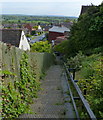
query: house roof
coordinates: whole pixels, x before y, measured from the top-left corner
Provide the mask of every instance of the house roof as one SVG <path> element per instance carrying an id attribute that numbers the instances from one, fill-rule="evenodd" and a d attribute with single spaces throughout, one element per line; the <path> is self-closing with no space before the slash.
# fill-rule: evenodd
<path id="1" fill-rule="evenodd" d="M 69 28 L 62 26 L 54 26 L 48 30 L 51 32 L 55 32 L 64 33 L 66 31 L 68 31 L 69 33 L 70 29 Z"/>
<path id="2" fill-rule="evenodd" d="M 29 29 L 31 31 L 32 30 L 32 26 L 29 24 L 25 24 L 24 27 L 25 28 Z"/>
<path id="3" fill-rule="evenodd" d="M 64 39 L 66 37 L 64 36 L 60 36 L 56 38 L 60 39 Z"/>
<path id="4" fill-rule="evenodd" d="M 40 25 L 38 26 L 38 30 L 41 30 L 42 29 Z"/>
<path id="5" fill-rule="evenodd" d="M 22 30 L 20 29 L 0 29 L 0 31 L 2 35 L 2 37 L 0 37 L 0 41 L 5 43 L 13 45 L 17 47 L 19 47 L 19 46 L 21 35 Z"/>
<path id="6" fill-rule="evenodd" d="M 62 25 L 70 29 L 73 24 L 73 22 L 65 22 L 61 23 Z"/>
<path id="7" fill-rule="evenodd" d="M 87 12 L 87 10 L 92 6 L 86 6 L 82 5 L 81 11 L 80 15 L 81 15 Z"/>

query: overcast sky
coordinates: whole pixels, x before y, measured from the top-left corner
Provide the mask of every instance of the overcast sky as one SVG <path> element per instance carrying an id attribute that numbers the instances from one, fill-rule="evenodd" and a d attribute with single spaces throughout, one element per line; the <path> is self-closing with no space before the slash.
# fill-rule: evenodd
<path id="1" fill-rule="evenodd" d="M 57 15 L 70 16 L 74 16 L 78 17 L 80 13 L 81 7 L 83 5 L 90 5 L 91 3 L 95 5 L 100 5 L 103 0 L 2 0 L 0 8 L 1 6 L 2 10 L 2 14 L 19 14 L 36 15 Z"/>

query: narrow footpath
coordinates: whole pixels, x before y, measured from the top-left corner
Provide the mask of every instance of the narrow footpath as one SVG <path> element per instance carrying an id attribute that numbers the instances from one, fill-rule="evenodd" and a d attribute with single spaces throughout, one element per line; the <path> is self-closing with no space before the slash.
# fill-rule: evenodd
<path id="1" fill-rule="evenodd" d="M 35 98 L 33 104 L 31 104 L 31 108 L 32 114 L 24 114 L 19 117 L 22 118 L 75 118 L 75 114 L 73 108 L 70 97 L 68 93 L 70 91 L 68 91 L 65 79 L 65 73 L 61 65 L 54 65 L 50 67 L 46 74 L 46 76 L 44 80 L 41 80 L 41 89 L 43 89 L 39 91 L 38 98 Z"/>

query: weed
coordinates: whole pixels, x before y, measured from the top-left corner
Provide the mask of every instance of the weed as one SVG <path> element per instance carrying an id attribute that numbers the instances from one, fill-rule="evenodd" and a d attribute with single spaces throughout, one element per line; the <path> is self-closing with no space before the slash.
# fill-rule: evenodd
<path id="1" fill-rule="evenodd" d="M 63 105 L 65 103 L 61 102 L 57 102 L 57 103 L 54 104 L 56 105 Z"/>

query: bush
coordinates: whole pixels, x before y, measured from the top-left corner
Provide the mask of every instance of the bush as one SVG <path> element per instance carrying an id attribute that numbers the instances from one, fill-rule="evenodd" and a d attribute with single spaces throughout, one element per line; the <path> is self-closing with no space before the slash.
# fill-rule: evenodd
<path id="1" fill-rule="evenodd" d="M 36 31 L 34 29 L 31 33 L 31 35 L 37 34 L 36 33 Z"/>
<path id="2" fill-rule="evenodd" d="M 61 53 L 66 56 L 67 55 L 68 47 L 68 40 L 64 40 L 66 41 L 63 41 L 59 44 L 54 46 L 54 51 L 56 51 L 60 53 Z"/>
<path id="3" fill-rule="evenodd" d="M 93 50 L 93 54 L 98 54 L 102 52 L 103 54 L 103 46 L 101 47 L 96 48 Z"/>
<path id="4" fill-rule="evenodd" d="M 51 53 L 52 49 L 51 51 L 51 44 L 48 43 L 48 41 L 39 41 L 41 42 L 37 42 L 31 45 L 31 52 L 46 52 Z"/>
<path id="5" fill-rule="evenodd" d="M 26 34 L 26 37 L 31 37 L 31 35 L 30 34 Z"/>
<path id="6" fill-rule="evenodd" d="M 80 50 L 79 53 L 74 57 L 68 58 L 67 61 L 67 65 L 71 68 L 75 68 L 76 70 L 80 70 L 80 69 L 82 66 L 82 61 L 83 61 L 85 57 Z"/>

